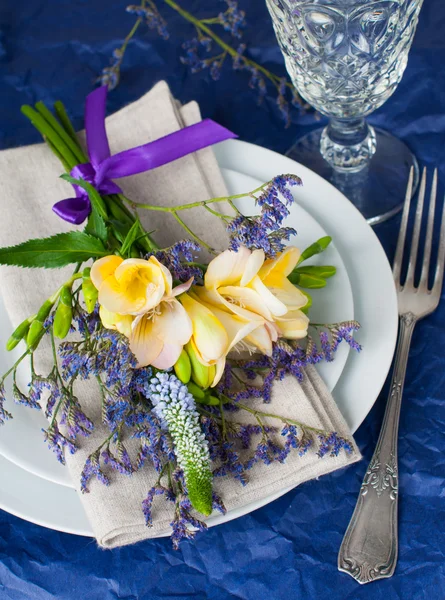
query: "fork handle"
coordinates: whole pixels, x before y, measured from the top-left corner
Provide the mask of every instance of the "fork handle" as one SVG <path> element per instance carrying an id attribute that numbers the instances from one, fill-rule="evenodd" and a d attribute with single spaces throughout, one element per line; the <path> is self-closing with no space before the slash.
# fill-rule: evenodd
<path id="1" fill-rule="evenodd" d="M 389 395 L 380 435 L 372 458 L 365 475 L 355 509 L 341 545 L 338 558 L 338 567 L 340 571 L 346 572 L 362 584 L 378 579 L 392 577 L 396 566 L 398 551 L 397 526 L 398 484 L 397 443 L 400 409 L 409 351 L 412 335 L 417 318 L 410 312 L 400 315 L 399 337 L 394 368 Z"/>

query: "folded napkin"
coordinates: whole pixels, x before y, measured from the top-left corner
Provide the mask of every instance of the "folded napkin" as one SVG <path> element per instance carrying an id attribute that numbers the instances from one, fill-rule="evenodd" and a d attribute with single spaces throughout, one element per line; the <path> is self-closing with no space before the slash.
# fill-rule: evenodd
<path id="1" fill-rule="evenodd" d="M 51 209 L 53 203 L 69 195 L 69 185 L 58 178 L 62 168 L 45 144 L 31 146 L 0 152 L 0 200 L 2 217 L 0 221 L 0 246 L 12 245 L 33 237 L 46 236 L 72 228 L 54 214 Z M 99 545 L 106 548 L 114 548 L 159 535 L 168 530 L 172 517 L 172 505 L 159 498 L 153 506 L 153 528 L 145 527 L 141 506 L 142 501 L 156 480 L 154 469 L 147 465 L 130 477 L 110 471 L 111 486 L 107 488 L 97 481 L 91 481 L 90 494 L 79 494 Z M 225 185 L 212 150 L 208 148 L 147 173 L 140 174 L 119 182 L 129 198 L 161 205 L 171 205 L 226 195 Z M 199 121 L 201 117 L 196 102 L 180 107 L 172 98 L 166 82 L 160 82 L 141 99 L 107 118 L 106 125 L 112 153 L 145 143 Z M 284 464 L 256 464 L 249 472 L 249 484 L 244 487 L 232 478 L 217 478 L 214 483 L 216 492 L 221 496 L 228 510 L 238 508 L 289 487 L 294 486 L 359 460 L 360 454 L 354 443 L 353 450 L 349 455 L 342 451 L 338 457 L 318 458 L 313 451 L 300 458 L 296 452 L 291 453 Z M 301 386 L 292 376 L 275 383 L 271 402 L 267 410 L 349 438 L 349 430 L 331 395 L 315 370 L 310 367 Z M 14 327 L 37 308 L 71 273 L 71 269 L 47 271 L 0 267 L 0 282 L 5 305 Z M 94 381 L 78 383 L 77 394 L 86 412 L 95 423 L 96 429 L 90 437 L 78 439 L 79 449 L 75 455 L 67 455 L 67 465 L 77 490 L 85 460 L 103 439 L 106 429 L 100 422 L 100 397 Z M 194 209 L 183 217 L 200 236 L 221 250 L 227 247 L 226 233 L 219 220 L 202 209 Z M 184 237 L 184 230 L 168 215 L 151 212 L 140 216 L 149 230 L 157 229 L 155 236 L 160 245 L 166 246 Z M 47 374 L 50 367 L 48 352 L 43 348 L 36 356 L 37 371 Z M 130 439 L 125 444 L 134 458 L 136 451 L 136 444 Z M 250 414 L 236 415 L 236 420 L 249 422 Z M 277 425 L 277 421 L 264 419 L 267 424 Z M 251 406 L 265 407 L 257 400 Z"/>

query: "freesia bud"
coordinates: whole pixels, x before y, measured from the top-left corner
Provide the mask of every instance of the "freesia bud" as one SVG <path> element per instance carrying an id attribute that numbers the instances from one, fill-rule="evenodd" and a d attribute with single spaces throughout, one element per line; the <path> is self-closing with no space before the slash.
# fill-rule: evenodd
<path id="1" fill-rule="evenodd" d="M 203 389 L 205 389 L 209 387 L 213 381 L 215 374 L 215 367 L 213 366 L 209 367 L 202 364 L 199 360 L 192 342 L 188 342 L 185 347 L 185 349 L 189 357 L 191 364 L 191 378 L 193 382 L 194 382 Z"/>
<path id="2" fill-rule="evenodd" d="M 27 344 L 30 349 L 35 349 L 38 345 L 44 333 L 44 323 L 51 311 L 54 304 L 50 299 L 47 299 L 40 308 L 38 312 L 36 317 L 31 324 L 29 330 L 27 334 Z"/>
<path id="3" fill-rule="evenodd" d="M 176 375 L 180 381 L 186 384 L 190 382 L 192 368 L 190 359 L 186 351 L 182 350 L 181 354 L 178 360 L 175 364 L 174 369 Z"/>
<path id="4" fill-rule="evenodd" d="M 71 288 L 66 286 L 62 288 L 60 296 L 59 303 L 56 310 L 53 327 L 54 335 L 60 339 L 64 339 L 68 333 L 73 319 L 72 298 Z"/>
<path id="5" fill-rule="evenodd" d="M 16 347 L 20 341 L 26 337 L 30 326 L 30 321 L 31 320 L 27 319 L 20 323 L 14 331 L 6 343 L 6 347 L 7 351 L 10 351 Z"/>
<path id="6" fill-rule="evenodd" d="M 88 313 L 92 313 L 95 307 L 98 297 L 98 290 L 94 285 L 90 277 L 90 268 L 84 268 L 82 275 L 82 290 L 86 307 Z"/>

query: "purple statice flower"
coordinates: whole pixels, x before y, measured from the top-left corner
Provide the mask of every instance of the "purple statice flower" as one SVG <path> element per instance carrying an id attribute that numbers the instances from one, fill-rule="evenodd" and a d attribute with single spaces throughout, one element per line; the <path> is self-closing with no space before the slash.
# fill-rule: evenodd
<path id="1" fill-rule="evenodd" d="M 48 398 L 45 410 L 45 415 L 48 419 L 52 415 L 54 408 L 56 404 L 59 400 L 61 396 L 61 389 L 57 380 L 53 377 L 52 384 L 50 394 Z"/>
<path id="2" fill-rule="evenodd" d="M 101 73 L 96 82 L 103 86 L 107 86 L 108 90 L 112 90 L 116 88 L 119 82 L 120 78 L 120 68 L 124 54 L 120 48 L 117 48 L 113 51 L 111 60 L 109 66 L 104 68 Z"/>
<path id="3" fill-rule="evenodd" d="M 83 468 L 80 481 L 81 485 L 80 488 L 82 493 L 89 493 L 88 484 L 90 480 L 94 477 L 104 485 L 109 486 L 111 481 L 106 476 L 101 469 L 100 464 L 100 447 L 88 457 Z"/>
<path id="4" fill-rule="evenodd" d="M 42 429 L 44 436 L 44 441 L 46 441 L 49 449 L 53 450 L 56 455 L 57 459 L 61 464 L 65 465 L 64 449 L 67 448 L 72 455 L 76 452 L 77 448 L 73 442 L 68 438 L 62 435 L 59 430 L 57 422 L 55 420 L 48 428 L 47 430 Z"/>
<path id="5" fill-rule="evenodd" d="M 332 432 L 327 435 L 318 434 L 319 448 L 317 454 L 321 458 L 329 453 L 331 457 L 337 456 L 342 449 L 347 453 L 351 453 L 353 449 L 350 441 L 340 436 L 336 432 Z"/>
<path id="6" fill-rule="evenodd" d="M 228 7 L 225 12 L 221 12 L 218 16 L 220 22 L 224 29 L 229 32 L 234 37 L 239 39 L 242 35 L 242 30 L 246 27 L 245 12 L 238 9 L 238 2 L 234 0 L 225 0 Z"/>
<path id="7" fill-rule="evenodd" d="M 314 440 L 307 432 L 304 428 L 302 431 L 302 433 L 299 437 L 298 429 L 297 426 L 286 423 L 281 432 L 281 435 L 285 437 L 285 442 L 284 453 L 288 454 L 292 449 L 297 449 L 299 456 L 303 456 L 309 449 L 313 444 Z"/>
<path id="8" fill-rule="evenodd" d="M 41 407 L 37 400 L 33 397 L 28 397 L 20 390 L 15 381 L 13 383 L 12 392 L 15 403 L 39 410 L 41 409 Z"/>
<path id="9" fill-rule="evenodd" d="M 129 454 L 122 442 L 118 441 L 116 444 L 116 453 L 112 452 L 109 445 L 102 451 L 101 456 L 105 464 L 110 465 L 111 468 L 122 474 L 128 475 L 132 475 L 134 471 Z"/>
<path id="10" fill-rule="evenodd" d="M 327 333 L 328 332 L 322 331 L 319 335 L 320 340 L 321 348 L 323 352 L 325 360 L 328 362 L 332 362 L 334 359 L 332 352 L 333 352 L 331 344 L 329 341 L 329 337 Z"/>
<path id="11" fill-rule="evenodd" d="M 250 218 L 242 215 L 235 218 L 226 226 L 230 236 L 230 248 L 236 252 L 242 245 L 250 249 L 262 248 L 268 257 L 272 257 L 285 249 L 285 242 L 297 232 L 292 228 L 281 226 L 289 214 L 288 207 L 295 201 L 289 188 L 302 183 L 300 178 L 294 175 L 280 175 L 272 180 L 269 184 L 256 199 L 256 203 L 261 209 L 261 214 Z"/>
<path id="12" fill-rule="evenodd" d="M 243 43 L 238 46 L 236 53 L 237 52 L 236 56 L 234 56 L 233 61 L 232 68 L 235 70 L 242 70 L 244 67 L 243 59 L 243 55 L 246 49 L 246 44 Z"/>
<path id="13" fill-rule="evenodd" d="M 220 61 L 213 61 L 210 67 L 210 74 L 211 78 L 215 81 L 219 80 L 221 76 L 221 68 L 222 66 Z"/>
<path id="14" fill-rule="evenodd" d="M 155 4 L 149 0 L 149 6 L 145 7 L 136 5 L 127 6 L 126 11 L 130 14 L 136 15 L 139 18 L 143 19 L 147 26 L 152 30 L 156 30 L 160 37 L 165 40 L 169 39 L 169 34 L 166 22 L 160 14 Z"/>
<path id="15" fill-rule="evenodd" d="M 12 416 L 9 412 L 4 409 L 4 403 L 6 400 L 6 395 L 3 381 L 1 381 L 0 384 L 0 425 L 5 423 L 5 421 L 10 419 L 13 417 Z"/>
<path id="16" fill-rule="evenodd" d="M 207 529 L 207 525 L 202 521 L 193 516 L 190 511 L 192 507 L 188 496 L 184 495 L 177 500 L 175 511 L 175 518 L 171 524 L 172 530 L 171 538 L 174 550 L 177 550 L 181 541 L 185 539 L 193 539 L 198 531 L 204 531 Z"/>
<path id="17" fill-rule="evenodd" d="M 360 352 L 362 348 L 360 344 L 353 337 L 354 332 L 360 328 L 360 324 L 356 321 L 348 321 L 329 325 L 321 326 L 328 330 L 319 332 L 320 343 L 325 360 L 329 362 L 333 360 L 333 355 L 342 341 L 346 341 L 349 346 L 354 350 Z"/>
<path id="18" fill-rule="evenodd" d="M 201 280 L 203 276 L 202 270 L 196 266 L 187 264 L 195 261 L 201 248 L 199 244 L 191 240 L 181 240 L 170 247 L 161 251 L 156 252 L 154 255 L 161 263 L 169 269 L 174 279 L 183 282 L 187 282 L 192 276 L 196 280 Z"/>
<path id="19" fill-rule="evenodd" d="M 74 321 L 80 334 L 85 338 L 93 334 L 100 325 L 101 324 L 99 312 L 99 304 L 96 305 L 92 313 L 88 313 L 78 306 L 77 305 L 74 314 Z"/>
<path id="20" fill-rule="evenodd" d="M 151 527 L 153 523 L 152 512 L 152 508 L 155 497 L 163 495 L 167 501 L 175 502 L 176 498 L 172 491 L 165 487 L 160 485 L 154 485 L 149 491 L 146 497 L 142 503 L 142 510 L 145 518 L 145 522 L 148 527 Z"/>
<path id="21" fill-rule="evenodd" d="M 204 44 L 196 38 L 187 41 L 182 44 L 182 47 L 185 51 L 185 56 L 181 56 L 180 60 L 184 65 L 188 66 L 193 74 L 197 73 L 209 67 L 209 63 L 208 59 L 203 59 L 200 54 L 201 49 L 207 50 L 209 47 L 207 40 Z"/>
<path id="22" fill-rule="evenodd" d="M 222 514 L 226 514 L 227 510 L 221 498 L 214 492 L 212 494 L 212 506 L 213 510 L 216 510 Z"/>
<path id="23" fill-rule="evenodd" d="M 94 429 L 94 425 L 91 420 L 87 417 L 82 409 L 78 400 L 73 394 L 69 395 L 64 389 L 61 394 L 63 399 L 60 411 L 61 416 L 60 423 L 61 424 L 66 426 L 67 434 L 71 440 L 75 440 L 78 434 L 85 437 L 89 436 Z"/>
<path id="24" fill-rule="evenodd" d="M 235 479 L 239 481 L 243 486 L 247 485 L 248 481 L 246 473 L 246 467 L 240 460 L 239 453 L 235 451 L 234 443 L 230 442 L 222 442 L 219 447 L 218 458 L 220 463 L 218 467 L 214 469 L 213 474 L 214 477 L 220 477 L 230 475 Z"/>
<path id="25" fill-rule="evenodd" d="M 31 404 L 35 406 L 38 405 L 40 409 L 40 401 L 43 393 L 45 389 L 52 391 L 53 387 L 55 386 L 55 382 L 50 378 L 44 378 L 40 376 L 35 373 L 33 373 L 30 385 L 29 386 L 29 397 Z"/>

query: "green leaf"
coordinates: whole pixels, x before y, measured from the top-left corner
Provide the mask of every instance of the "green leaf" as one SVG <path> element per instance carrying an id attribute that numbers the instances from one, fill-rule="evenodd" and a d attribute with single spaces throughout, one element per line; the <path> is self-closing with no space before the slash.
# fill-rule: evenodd
<path id="1" fill-rule="evenodd" d="M 108 230 L 106 224 L 104 220 L 96 211 L 92 211 L 88 219 L 87 225 L 84 230 L 87 233 L 101 240 L 102 242 L 106 243 L 108 239 Z"/>
<path id="2" fill-rule="evenodd" d="M 307 248 L 303 251 L 297 264 L 297 266 L 304 261 L 315 255 L 320 253 L 324 251 L 328 247 L 332 240 L 331 236 L 324 236 L 312 244 Z"/>
<path id="3" fill-rule="evenodd" d="M 73 185 L 77 185 L 86 191 L 92 205 L 93 210 L 97 211 L 103 219 L 107 219 L 108 215 L 105 204 L 102 198 L 97 190 L 89 183 L 83 179 L 78 179 L 74 178 L 68 174 L 64 174 L 60 176 L 60 177 Z"/>
<path id="4" fill-rule="evenodd" d="M 299 286 L 306 289 L 317 289 L 322 288 L 326 286 L 326 280 L 315 276 L 300 274 L 300 279 Z"/>
<path id="5" fill-rule="evenodd" d="M 308 289 L 315 289 L 322 288 L 326 286 L 326 279 L 312 275 L 308 275 L 303 273 L 296 273 L 294 272 L 289 275 L 289 280 L 295 285 Z"/>
<path id="6" fill-rule="evenodd" d="M 297 267 L 295 270 L 297 273 L 310 275 L 326 279 L 331 277 L 336 274 L 336 267 L 332 266 L 325 265 L 323 266 L 309 266 Z"/>
<path id="7" fill-rule="evenodd" d="M 120 252 L 123 257 L 130 253 L 132 247 L 134 243 L 140 236 L 143 231 L 140 224 L 138 218 L 133 224 L 129 230 L 123 242 Z"/>
<path id="8" fill-rule="evenodd" d="M 105 256 L 109 253 L 100 240 L 83 232 L 73 231 L 66 233 L 62 233 L 48 238 L 32 239 L 18 245 L 4 248 L 0 248 L 0 264 L 34 268 L 59 268 L 74 263 L 81 263 L 89 259 Z"/>

